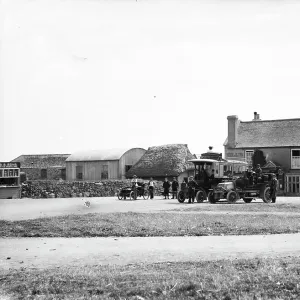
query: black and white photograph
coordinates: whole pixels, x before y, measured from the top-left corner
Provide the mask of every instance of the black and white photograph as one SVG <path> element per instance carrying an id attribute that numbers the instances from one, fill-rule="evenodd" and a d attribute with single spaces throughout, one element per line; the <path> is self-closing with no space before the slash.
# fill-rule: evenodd
<path id="1" fill-rule="evenodd" d="M 273 300 L 300 299 L 300 30 L 300 1 L 293 0 L 0 0 L 0 300 L 80 300 L 87 299 L 138 300 L 159 299 L 236 300 Z"/>

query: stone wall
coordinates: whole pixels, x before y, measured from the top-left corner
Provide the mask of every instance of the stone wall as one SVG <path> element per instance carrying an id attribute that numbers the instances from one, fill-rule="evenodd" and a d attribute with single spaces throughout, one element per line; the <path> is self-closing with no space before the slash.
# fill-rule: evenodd
<path id="1" fill-rule="evenodd" d="M 21 172 L 25 172 L 28 181 L 29 180 L 41 180 L 41 169 L 39 168 L 21 168 Z M 44 180 L 59 180 L 61 177 L 61 168 L 46 168 L 47 172 L 47 178 Z"/>
<path id="2" fill-rule="evenodd" d="M 50 181 L 34 180 L 32 181 L 26 181 L 22 186 L 22 198 L 58 198 L 81 197 L 100 197 L 115 196 L 120 189 L 124 187 L 131 186 L 130 180 L 107 180 L 99 182 L 80 182 L 56 181 Z M 162 188 L 162 182 L 155 182 L 155 195 L 159 195 Z"/>

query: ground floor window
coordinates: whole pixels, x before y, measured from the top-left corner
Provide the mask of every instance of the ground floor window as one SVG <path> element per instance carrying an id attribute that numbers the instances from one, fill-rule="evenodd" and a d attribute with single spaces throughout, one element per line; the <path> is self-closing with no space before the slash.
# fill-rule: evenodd
<path id="1" fill-rule="evenodd" d="M 102 181 L 104 179 L 108 179 L 108 165 L 102 165 L 101 176 Z"/>
<path id="2" fill-rule="evenodd" d="M 41 179 L 47 179 L 47 169 L 41 169 Z"/>
<path id="3" fill-rule="evenodd" d="M 81 166 L 76 166 L 76 179 L 78 180 L 82 180 L 83 178 L 83 167 Z"/>
<path id="4" fill-rule="evenodd" d="M 297 194 L 300 193 L 300 175 L 287 175 L 286 188 L 287 189 L 286 192 L 289 193 L 293 193 Z"/>
<path id="5" fill-rule="evenodd" d="M 132 166 L 133 165 L 125 165 L 125 172 L 128 172 Z"/>

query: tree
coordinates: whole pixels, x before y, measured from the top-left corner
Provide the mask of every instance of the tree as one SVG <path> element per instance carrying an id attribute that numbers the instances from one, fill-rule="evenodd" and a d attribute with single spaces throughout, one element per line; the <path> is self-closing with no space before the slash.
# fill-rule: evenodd
<path id="1" fill-rule="evenodd" d="M 258 149 L 257 148 L 254 152 L 253 156 L 252 157 L 252 163 L 253 167 L 256 167 L 258 163 L 261 167 L 265 165 L 266 163 L 266 158 L 263 153 L 264 152 Z"/>

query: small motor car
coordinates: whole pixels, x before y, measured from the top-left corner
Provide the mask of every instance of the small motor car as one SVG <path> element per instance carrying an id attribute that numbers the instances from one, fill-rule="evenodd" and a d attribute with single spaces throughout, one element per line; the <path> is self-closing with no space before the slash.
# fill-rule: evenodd
<path id="1" fill-rule="evenodd" d="M 134 190 L 133 186 L 123 187 L 117 194 L 119 200 L 126 200 L 126 198 L 128 198 L 132 200 L 136 200 L 134 198 Z M 149 198 L 149 194 L 148 189 L 145 188 L 145 183 L 141 182 L 137 182 L 138 185 L 136 189 L 137 198 L 140 197 L 144 197 L 142 198 L 147 199 Z"/>

